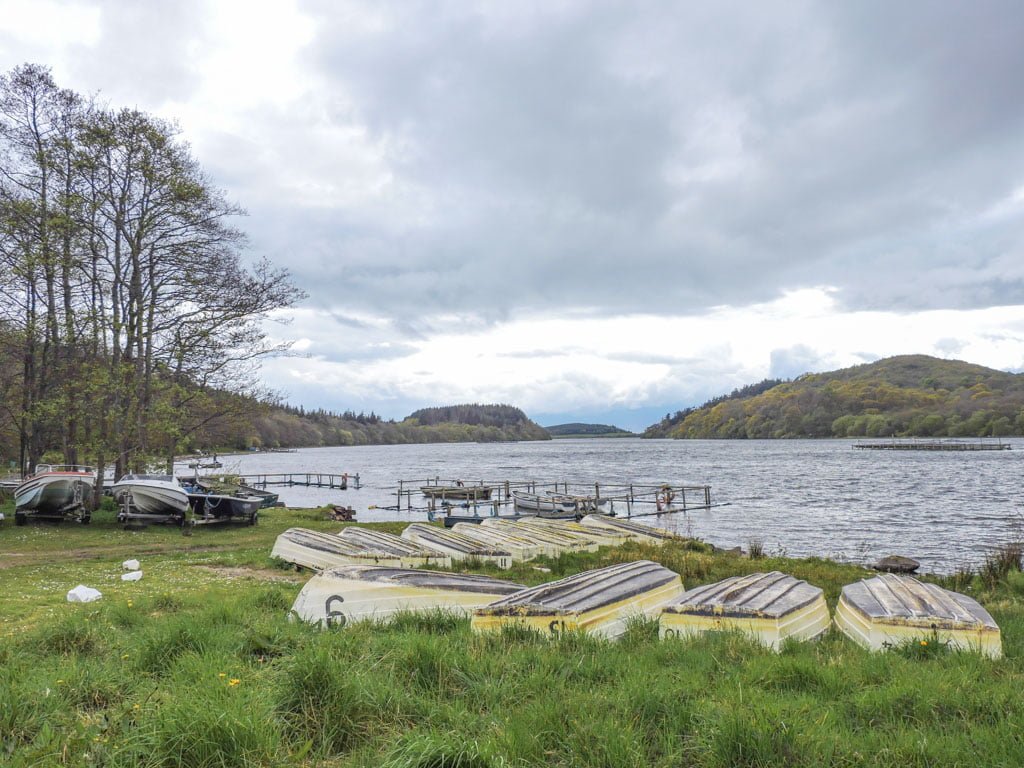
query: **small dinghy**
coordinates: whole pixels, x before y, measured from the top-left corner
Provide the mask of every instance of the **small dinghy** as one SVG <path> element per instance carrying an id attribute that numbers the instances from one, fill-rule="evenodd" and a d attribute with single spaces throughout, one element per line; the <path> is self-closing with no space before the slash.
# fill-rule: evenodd
<path id="1" fill-rule="evenodd" d="M 400 567 L 403 559 L 392 553 L 369 549 L 331 534 L 300 528 L 290 528 L 277 537 L 271 555 L 299 566 L 315 570 L 322 570 L 352 564 L 378 565 Z"/>
<path id="2" fill-rule="evenodd" d="M 349 525 L 338 534 L 340 538 L 369 550 L 381 551 L 400 557 L 402 567 L 411 568 L 429 566 L 446 568 L 451 566 L 451 559 L 448 555 L 389 533 Z"/>
<path id="3" fill-rule="evenodd" d="M 599 529 L 608 529 L 628 533 L 644 543 L 661 544 L 674 540 L 678 541 L 680 537 L 665 530 L 645 525 L 628 519 L 597 514 L 586 516 L 580 521 L 582 525 Z"/>
<path id="4" fill-rule="evenodd" d="M 618 546 L 632 538 L 631 534 L 616 531 L 609 529 L 601 529 L 590 526 L 584 526 L 574 521 L 555 520 L 540 518 L 522 518 L 517 525 L 535 530 L 550 531 L 587 540 L 596 541 L 599 546 Z"/>
<path id="5" fill-rule="evenodd" d="M 494 518 L 489 518 L 481 523 L 481 525 L 509 531 L 520 537 L 536 543 L 543 547 L 545 556 L 556 557 L 563 552 L 596 552 L 599 547 L 598 543 L 547 530 L 541 530 Z"/>
<path id="6" fill-rule="evenodd" d="M 778 571 L 734 577 L 687 591 L 678 603 L 666 607 L 661 613 L 659 624 L 661 638 L 685 637 L 711 631 L 738 630 L 751 636 L 765 646 L 778 650 L 786 638 L 810 640 L 824 633 L 830 625 L 830 615 L 821 589 Z"/>
<path id="7" fill-rule="evenodd" d="M 426 548 L 448 555 L 452 561 L 474 560 L 495 565 L 502 569 L 509 569 L 512 565 L 512 556 L 510 552 L 497 547 L 486 545 L 450 530 L 420 523 L 408 525 L 400 537 Z"/>
<path id="8" fill-rule="evenodd" d="M 975 600 L 965 595 L 947 590 L 933 584 L 923 583 L 908 575 L 882 574 L 844 587 L 836 610 L 835 623 L 842 632 L 859 644 L 871 650 L 879 650 L 917 640 L 928 642 L 931 638 L 959 649 L 975 651 L 994 658 L 1001 657 L 1001 639 L 999 627 L 987 611 Z"/>
<path id="9" fill-rule="evenodd" d="M 584 572 L 550 583 L 523 590 L 474 611 L 471 627 L 477 632 L 495 632 L 510 626 L 528 627 L 553 635 L 575 630 L 611 639 L 621 636 L 633 618 L 658 616 L 664 606 L 677 602 L 683 593 L 681 578 L 677 573 L 651 561 L 637 561 Z"/>
<path id="10" fill-rule="evenodd" d="M 364 566 L 347 566 L 329 570 L 312 578 L 299 593 L 292 610 L 303 621 L 336 628 L 359 620 L 389 620 L 395 613 L 409 611 L 450 611 L 464 614 L 473 609 L 524 589 L 521 585 L 483 576 L 445 573 L 425 570 Z"/>
<path id="11" fill-rule="evenodd" d="M 479 525 L 474 523 L 458 523 L 451 529 L 455 532 L 477 542 L 481 545 L 494 547 L 508 551 L 511 555 L 513 562 L 522 562 L 530 560 L 544 553 L 541 546 L 535 542 L 515 535 L 513 531 L 506 531 L 505 529 Z"/>

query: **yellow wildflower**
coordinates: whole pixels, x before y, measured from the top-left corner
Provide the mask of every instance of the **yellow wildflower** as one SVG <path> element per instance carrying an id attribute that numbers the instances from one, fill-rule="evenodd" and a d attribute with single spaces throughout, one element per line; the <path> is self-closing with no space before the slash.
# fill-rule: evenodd
<path id="1" fill-rule="evenodd" d="M 921 646 L 926 646 L 928 645 L 927 641 L 922 640 L 921 643 L 920 641 Z"/>
<path id="2" fill-rule="evenodd" d="M 222 673 L 218 673 L 218 677 L 223 679 L 224 678 L 226 677 L 226 673 L 220 672 Z"/>
<path id="3" fill-rule="evenodd" d="M 241 680 L 237 678 L 233 678 L 229 680 L 229 686 L 234 686 L 238 685 L 241 681 Z"/>

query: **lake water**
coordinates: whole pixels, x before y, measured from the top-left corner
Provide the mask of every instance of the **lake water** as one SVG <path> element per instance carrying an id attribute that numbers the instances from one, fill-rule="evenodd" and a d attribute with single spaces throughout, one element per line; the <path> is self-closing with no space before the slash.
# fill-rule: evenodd
<path id="1" fill-rule="evenodd" d="M 651 524 L 697 536 L 722 547 L 746 546 L 751 539 L 762 539 L 767 551 L 797 556 L 817 555 L 862 562 L 895 552 L 919 559 L 925 571 L 948 572 L 962 565 L 977 565 L 996 545 L 1023 538 L 1021 488 L 1024 440 L 1011 440 L 1011 451 L 941 452 L 855 450 L 853 441 L 796 440 L 776 441 L 684 441 L 625 439 L 594 439 L 498 444 L 446 444 L 318 448 L 289 453 L 262 453 L 222 457 L 225 473 L 311 472 L 360 473 L 361 490 L 272 487 L 289 506 L 312 506 L 328 503 L 352 505 L 361 521 L 424 521 L 424 513 L 369 508 L 395 505 L 394 489 L 400 479 L 527 480 L 614 484 L 634 482 L 710 485 L 716 508 L 644 519 Z"/>

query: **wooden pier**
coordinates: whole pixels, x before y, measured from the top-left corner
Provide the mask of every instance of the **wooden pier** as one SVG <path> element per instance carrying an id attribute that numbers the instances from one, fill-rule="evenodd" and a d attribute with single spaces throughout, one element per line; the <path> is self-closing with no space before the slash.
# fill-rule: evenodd
<path id="1" fill-rule="evenodd" d="M 258 488 L 265 488 L 269 486 L 300 486 L 346 490 L 351 482 L 357 491 L 361 486 L 359 473 L 263 473 L 261 474 L 247 474 L 219 476 L 211 476 L 213 480 L 224 477 L 236 479 L 243 484 Z"/>
<path id="2" fill-rule="evenodd" d="M 575 498 L 580 501 L 581 514 L 593 506 L 593 499 L 606 500 L 609 513 L 625 517 L 649 516 L 708 509 L 719 505 L 711 503 L 711 486 L 673 483 L 647 484 L 625 483 L 613 484 L 526 480 L 445 480 L 436 477 L 423 480 L 400 480 L 395 491 L 396 505 L 378 508 L 394 511 L 425 512 L 431 520 L 437 513 L 460 510 L 459 514 L 466 514 L 476 517 L 516 515 L 513 491 L 537 495 L 552 494 Z M 450 488 L 452 496 L 445 495 Z"/>
<path id="3" fill-rule="evenodd" d="M 1001 441 L 995 442 L 973 442 L 934 440 L 929 441 L 913 440 L 892 441 L 872 443 L 856 443 L 853 447 L 857 449 L 876 450 L 917 451 L 997 451 L 1012 450 L 1012 445 Z"/>

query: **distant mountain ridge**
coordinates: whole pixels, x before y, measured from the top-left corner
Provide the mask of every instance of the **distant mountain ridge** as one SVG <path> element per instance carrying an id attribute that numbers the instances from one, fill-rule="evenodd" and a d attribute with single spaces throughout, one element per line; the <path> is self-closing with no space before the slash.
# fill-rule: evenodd
<path id="1" fill-rule="evenodd" d="M 791 381 L 767 380 L 740 389 L 695 408 L 684 409 L 645 430 L 644 437 L 713 438 L 875 437 L 888 436 L 951 437 L 1006 436 L 1024 435 L 1024 374 L 1015 374 L 961 361 L 941 359 L 923 355 L 903 355 L 826 373 L 805 374 Z"/>
<path id="2" fill-rule="evenodd" d="M 614 436 L 619 435 L 624 436 L 633 435 L 628 431 L 611 425 L 580 423 L 569 423 L 544 427 L 552 437 L 581 437 Z"/>

